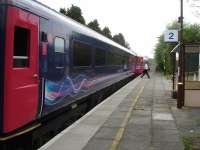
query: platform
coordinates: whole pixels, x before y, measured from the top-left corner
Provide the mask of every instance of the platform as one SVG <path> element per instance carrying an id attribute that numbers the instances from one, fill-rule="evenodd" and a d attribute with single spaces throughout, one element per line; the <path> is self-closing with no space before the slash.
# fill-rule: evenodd
<path id="1" fill-rule="evenodd" d="M 115 149 L 122 150 L 184 150 L 183 146 L 181 142 L 181 138 L 176 125 L 169 103 L 170 96 L 169 85 L 162 75 L 158 73 L 151 73 L 151 79 L 144 78 L 144 79 L 139 77 L 129 83 L 104 101 L 72 125 L 66 129 L 46 144 L 39 149 L 42 150 L 117 150 Z"/>

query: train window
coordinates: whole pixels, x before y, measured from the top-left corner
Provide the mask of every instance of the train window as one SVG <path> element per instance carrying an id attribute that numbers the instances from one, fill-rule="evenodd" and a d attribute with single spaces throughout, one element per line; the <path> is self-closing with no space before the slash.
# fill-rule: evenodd
<path id="1" fill-rule="evenodd" d="M 73 45 L 73 60 L 74 66 L 87 66 L 91 65 L 91 64 L 92 48 L 87 44 L 82 43 L 75 41 Z"/>
<path id="2" fill-rule="evenodd" d="M 114 58 L 113 53 L 109 52 L 107 52 L 106 57 L 106 65 L 114 65 Z"/>
<path id="3" fill-rule="evenodd" d="M 56 37 L 55 39 L 55 43 L 54 47 L 55 45 L 54 49 L 55 47 L 55 52 L 60 53 L 64 53 L 64 39 L 62 38 Z"/>
<path id="4" fill-rule="evenodd" d="M 105 51 L 102 49 L 96 48 L 95 51 L 95 65 L 99 66 L 104 65 L 105 65 L 105 61 L 106 55 Z"/>
<path id="5" fill-rule="evenodd" d="M 42 31 L 41 38 L 42 42 L 48 42 L 48 40 L 47 33 L 43 32 Z"/>
<path id="6" fill-rule="evenodd" d="M 19 68 L 28 67 L 29 65 L 29 53 L 30 37 L 30 30 L 24 28 L 18 27 L 16 25 L 14 35 L 14 50 L 13 55 L 14 53 L 13 58 L 13 67 L 15 68 Z"/>

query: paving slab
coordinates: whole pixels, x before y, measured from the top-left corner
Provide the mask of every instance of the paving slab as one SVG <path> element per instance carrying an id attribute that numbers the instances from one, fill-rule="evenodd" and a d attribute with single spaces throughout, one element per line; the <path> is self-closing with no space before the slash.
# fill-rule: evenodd
<path id="1" fill-rule="evenodd" d="M 151 117 L 151 111 L 147 110 L 137 110 L 137 109 L 133 111 L 133 115 L 139 117 Z"/>
<path id="2" fill-rule="evenodd" d="M 95 138 L 90 141 L 89 142 L 83 149 L 84 150 L 108 150 L 111 144 L 112 144 L 112 140 L 108 140 Z"/>
<path id="3" fill-rule="evenodd" d="M 135 116 L 131 117 L 128 124 L 138 125 L 142 125 L 151 124 L 151 117 L 147 116 L 143 117 L 145 116 L 142 117 L 140 116 Z"/>
<path id="4" fill-rule="evenodd" d="M 117 132 L 118 128 L 113 128 L 115 127 L 111 128 L 107 127 L 103 127 L 95 134 L 94 138 L 98 138 L 110 140 L 113 140 Z"/>
<path id="5" fill-rule="evenodd" d="M 153 120 L 165 120 L 163 121 L 168 120 L 174 120 L 171 113 L 157 112 L 153 112 Z"/>
<path id="6" fill-rule="evenodd" d="M 168 104 L 158 103 L 154 103 L 153 106 L 155 108 L 160 108 L 169 109 L 169 108 Z"/>
<path id="7" fill-rule="evenodd" d="M 125 106 L 122 106 L 118 107 L 118 110 L 122 112 L 128 112 L 128 111 L 130 107 Z"/>
<path id="8" fill-rule="evenodd" d="M 124 134 L 124 138 L 134 136 L 134 137 L 137 136 L 135 137 L 139 136 L 137 137 L 142 136 L 149 138 L 150 138 L 151 134 L 151 128 L 147 127 L 144 126 L 140 127 L 135 126 L 133 127 L 127 126 L 126 130 Z M 145 127 L 146 128 L 143 128 L 141 127 Z M 128 136 L 126 136 L 127 133 Z"/>
<path id="9" fill-rule="evenodd" d="M 138 106 L 137 106 L 134 108 L 140 110 L 151 111 L 152 109 L 152 107 L 140 105 Z"/>
<path id="10" fill-rule="evenodd" d="M 123 127 L 122 124 L 122 123 L 124 119 L 125 118 L 109 118 L 103 125 L 103 127 L 107 127 L 114 128 L 119 127 L 117 128 Z"/>
<path id="11" fill-rule="evenodd" d="M 158 143 L 154 143 L 153 145 L 153 149 L 158 150 L 183 150 L 184 149 L 183 145 L 178 142 L 179 143 L 175 142 L 160 142 Z"/>
<path id="12" fill-rule="evenodd" d="M 163 113 L 161 112 L 166 113 L 171 113 L 171 110 L 168 108 L 153 108 L 154 113 L 155 112 L 158 112 Z"/>
<path id="13" fill-rule="evenodd" d="M 153 142 L 178 142 L 176 143 L 181 142 L 180 139 L 177 129 L 173 130 L 153 129 Z"/>
<path id="14" fill-rule="evenodd" d="M 117 118 L 115 119 L 120 118 L 122 119 L 125 118 L 125 117 L 127 113 L 126 111 L 121 111 L 117 110 L 113 112 L 110 116 L 110 118 Z"/>
<path id="15" fill-rule="evenodd" d="M 177 129 L 176 125 L 174 121 L 171 121 L 167 120 L 169 121 L 157 120 L 153 120 L 152 128 L 157 129 L 166 130 L 167 129 L 176 130 Z"/>
<path id="16" fill-rule="evenodd" d="M 149 150 L 150 144 L 150 142 L 144 141 L 142 142 L 141 140 L 140 142 L 127 139 L 128 140 L 124 140 L 119 144 L 118 149 L 119 150 Z"/>

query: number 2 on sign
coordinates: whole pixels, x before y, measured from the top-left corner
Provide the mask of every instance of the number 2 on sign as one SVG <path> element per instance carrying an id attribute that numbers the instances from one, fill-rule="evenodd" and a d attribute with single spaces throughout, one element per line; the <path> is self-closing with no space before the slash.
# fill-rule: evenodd
<path id="1" fill-rule="evenodd" d="M 174 39 L 174 33 L 170 32 L 169 35 L 169 39 L 172 40 Z"/>

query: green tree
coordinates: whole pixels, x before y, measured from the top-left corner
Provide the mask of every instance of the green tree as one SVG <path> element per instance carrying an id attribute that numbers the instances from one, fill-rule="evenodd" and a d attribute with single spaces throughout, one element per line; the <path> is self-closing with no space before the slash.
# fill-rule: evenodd
<path id="1" fill-rule="evenodd" d="M 183 35 L 183 39 L 185 43 L 189 43 L 200 42 L 200 25 L 198 24 L 193 24 L 191 25 L 186 25 L 186 27 L 184 29 Z"/>
<path id="2" fill-rule="evenodd" d="M 176 43 L 166 43 L 164 40 L 164 35 L 161 35 L 155 49 L 155 60 L 157 64 L 158 69 L 162 71 L 164 71 L 165 74 L 170 74 L 172 71 L 172 62 L 170 54 L 171 50 L 176 46 Z"/>
<path id="3" fill-rule="evenodd" d="M 165 47 L 163 38 L 163 34 L 161 37 L 160 35 L 159 41 L 156 45 L 155 52 L 155 58 L 157 65 L 158 69 L 160 70 L 164 70 L 164 63 L 163 59 L 164 61 L 163 55 L 163 51 Z"/>
<path id="4" fill-rule="evenodd" d="M 126 46 L 126 42 L 124 37 L 122 33 L 118 33 L 120 34 L 117 34 L 113 36 L 113 40 L 119 44 L 125 47 Z"/>
<path id="5" fill-rule="evenodd" d="M 108 27 L 104 27 L 102 31 L 102 34 L 107 37 L 111 39 L 112 39 L 112 37 L 110 29 Z"/>
<path id="6" fill-rule="evenodd" d="M 158 42 L 155 47 L 155 60 L 157 64 L 157 67 L 166 74 L 171 74 L 172 72 L 172 62 L 170 54 L 171 50 L 174 48 L 177 43 L 168 43 L 164 42 L 164 37 L 163 33 L 160 37 Z M 183 37 L 184 44 L 185 43 L 187 43 L 200 42 L 200 25 L 198 24 L 184 24 Z M 179 23 L 173 22 L 167 26 L 167 29 L 179 29 L 180 27 Z"/>
<path id="7" fill-rule="evenodd" d="M 94 21 L 89 22 L 87 26 L 93 30 L 99 33 L 101 33 L 101 28 L 100 27 L 97 19 L 92 20 Z"/>
<path id="8" fill-rule="evenodd" d="M 125 46 L 127 49 L 131 49 L 130 44 L 127 42 L 125 42 Z"/>
<path id="9" fill-rule="evenodd" d="M 128 49 L 132 49 L 131 48 L 129 44 L 125 39 L 123 34 L 121 33 L 114 35 L 112 39 L 114 40 L 112 41 L 114 41 Z"/>
<path id="10" fill-rule="evenodd" d="M 82 12 L 80 8 L 77 6 L 72 5 L 71 7 L 66 10 L 65 8 L 61 8 L 60 10 L 60 14 L 61 13 L 73 19 L 74 20 L 75 20 L 80 23 L 85 25 L 85 20 L 83 16 L 82 17 Z"/>
<path id="11" fill-rule="evenodd" d="M 64 8 L 60 8 L 60 13 L 61 13 L 67 16 L 67 10 Z"/>

